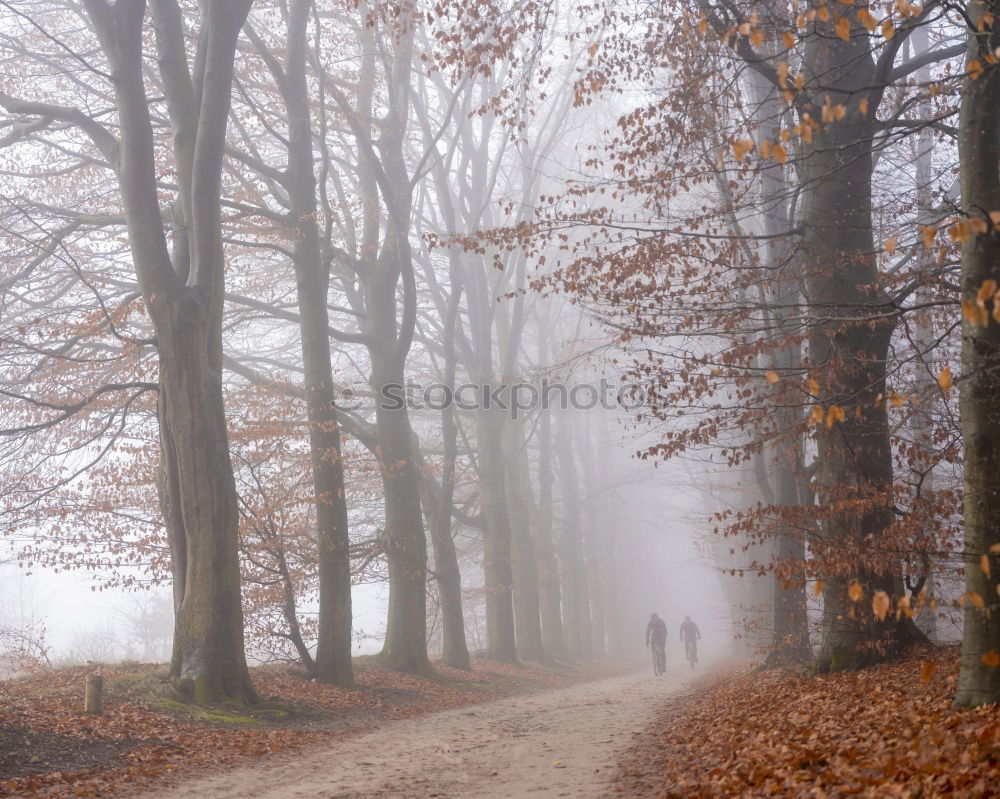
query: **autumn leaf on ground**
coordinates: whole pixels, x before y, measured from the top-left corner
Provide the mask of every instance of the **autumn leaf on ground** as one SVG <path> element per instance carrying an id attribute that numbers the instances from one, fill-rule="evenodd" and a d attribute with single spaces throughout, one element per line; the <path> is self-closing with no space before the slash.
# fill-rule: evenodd
<path id="1" fill-rule="evenodd" d="M 856 580 L 851 582 L 848 588 L 848 597 L 854 602 L 859 602 L 864 596 L 864 591 L 859 581 Z"/>
<path id="2" fill-rule="evenodd" d="M 894 663 L 814 677 L 776 669 L 755 672 L 745 666 L 697 682 L 691 690 L 666 702 L 643 735 L 634 739 L 620 766 L 615 795 L 653 799 L 793 797 L 935 797 L 939 799 L 991 799 L 996 796 L 997 748 L 1000 743 L 1000 705 L 985 706 L 974 712 L 953 707 L 959 667 L 958 647 L 935 647 Z"/>

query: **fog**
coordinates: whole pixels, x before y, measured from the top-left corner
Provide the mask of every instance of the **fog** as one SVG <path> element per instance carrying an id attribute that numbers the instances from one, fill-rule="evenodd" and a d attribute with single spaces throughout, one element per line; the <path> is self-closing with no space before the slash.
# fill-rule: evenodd
<path id="1" fill-rule="evenodd" d="M 577 758 L 576 777 L 549 776 L 544 795 L 583 795 L 584 769 L 609 768 L 622 737 L 683 717 L 677 741 L 700 740 L 685 691 L 710 692 L 720 712 L 760 705 L 768 691 L 812 690 L 777 678 L 885 668 L 895 683 L 929 685 L 937 668 L 958 708 L 1000 701 L 998 449 L 1000 289 L 996 168 L 996 0 L 969 5 L 968 18 L 934 2 L 890 6 L 758 3 L 357 0 L 0 0 L 0 681 L 27 742 L 40 712 L 81 704 L 101 715 L 105 674 L 117 739 L 166 740 L 181 724 L 247 724 L 246 751 L 280 752 L 304 731 L 350 730 L 357 759 L 385 746 L 418 775 L 465 739 L 492 752 L 460 773 L 494 776 L 506 758 L 555 771 Z M 383 783 L 339 765 L 326 783 L 316 754 L 306 795 L 374 795 Z M 10 771 L 27 781 L 87 768 L 84 756 Z M 763 743 L 726 773 L 772 774 Z M 651 748 L 672 763 L 708 763 L 707 750 L 679 753 L 661 741 Z M 251 772 L 205 795 L 242 796 L 260 777 Z M 836 760 L 808 745 L 788 775 Z M 475 725 L 456 709 L 490 700 L 492 719 Z M 533 778 L 523 767 L 498 795 L 519 796 Z M 695 777 L 659 795 L 711 795 Z M 532 701 L 562 722 L 532 727 Z M 549 757 L 548 732 L 558 725 L 564 755 Z M 493 795 L 458 781 L 444 795 Z M 239 749 L 238 735 L 218 734 L 219 753 Z M 615 705 L 606 738 L 596 707 Z M 753 722 L 771 736 L 778 713 Z M 106 767 L 119 755 L 106 748 L 93 756 Z"/>

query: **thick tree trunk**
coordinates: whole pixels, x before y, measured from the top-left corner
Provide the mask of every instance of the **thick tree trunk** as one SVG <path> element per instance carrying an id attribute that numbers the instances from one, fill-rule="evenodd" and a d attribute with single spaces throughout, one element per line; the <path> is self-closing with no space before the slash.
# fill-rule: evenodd
<path id="1" fill-rule="evenodd" d="M 385 527 L 390 585 L 386 636 L 380 658 L 390 668 L 402 671 L 424 672 L 430 670 L 426 638 L 426 592 L 427 558 L 426 540 L 421 513 L 420 478 L 413 451 L 413 434 L 405 404 L 398 408 L 392 403 L 379 402 L 376 411 L 378 442 L 385 495 Z M 377 364 L 373 370 L 375 391 L 381 396 L 388 387 L 403 386 L 404 380 L 401 364 L 393 365 L 391 374 L 382 371 Z"/>
<path id="2" fill-rule="evenodd" d="M 294 259 L 313 481 L 319 563 L 319 613 L 315 676 L 322 682 L 344 685 L 354 684 L 351 654 L 352 614 L 348 522 L 338 413 L 335 407 L 327 306 L 328 280 L 321 254 L 313 154 L 313 143 L 306 71 L 307 28 L 311 3 L 307 0 L 295 0 L 290 8 L 286 103 L 289 119 L 288 190 L 295 235 Z"/>
<path id="3" fill-rule="evenodd" d="M 170 543 L 175 603 L 175 624 L 171 676 L 183 694 L 199 703 L 256 701 L 245 660 L 239 571 L 237 494 L 229 453 L 222 389 L 222 325 L 224 265 L 221 231 L 221 177 L 237 38 L 251 6 L 250 0 L 203 0 L 195 77 L 189 71 L 179 7 L 170 0 L 154 0 L 151 6 L 156 27 L 156 48 L 174 139 L 178 195 L 175 205 L 182 218 L 176 260 L 171 262 L 157 191 L 157 159 L 147 96 L 143 79 L 145 2 L 86 1 L 86 8 L 110 65 L 122 139 L 115 155 L 132 256 L 140 288 L 155 330 L 159 359 L 160 499 Z"/>
<path id="4" fill-rule="evenodd" d="M 959 124 L 962 207 L 971 219 L 985 219 L 987 232 L 970 236 L 963 244 L 962 269 L 962 298 L 970 310 L 963 321 L 961 414 L 965 451 L 963 467 L 966 593 L 961 663 L 956 705 L 971 706 L 1000 702 L 1000 576 L 1000 324 L 984 312 L 998 310 L 995 286 L 1000 284 L 1000 234 L 987 214 L 1000 210 L 1000 69 L 988 60 L 1000 46 L 1000 34 L 996 22 L 985 24 L 983 32 L 969 32 L 968 61 L 976 60 L 985 70 L 978 78 L 968 77 L 964 81 Z M 986 13 L 1000 19 L 1000 2 L 996 0 L 983 4 L 969 3 L 967 11 L 975 22 Z M 978 299 L 984 310 L 982 318 L 974 319 Z M 982 291 L 988 281 L 994 281 L 994 291 Z"/>
<path id="5" fill-rule="evenodd" d="M 484 521 L 484 556 L 483 565 L 485 582 L 487 627 L 487 650 L 490 658 L 508 662 L 517 662 L 513 604 L 513 577 L 511 561 L 511 528 L 508 513 L 502 444 L 504 418 L 498 410 L 480 409 L 477 414 L 477 448 L 480 502 Z"/>
<path id="6" fill-rule="evenodd" d="M 540 603 L 536 557 L 531 525 L 535 507 L 530 480 L 528 457 L 523 423 L 517 420 L 508 420 L 505 429 L 505 459 L 509 489 L 509 516 L 511 523 L 511 552 L 515 632 L 518 655 L 523 659 L 540 662 L 545 659 L 540 616 Z"/>
<path id="7" fill-rule="evenodd" d="M 458 426 L 456 420 L 454 403 L 449 403 L 442 411 L 443 463 L 441 481 L 441 492 L 431 524 L 431 533 L 435 570 L 442 615 L 442 662 L 455 668 L 470 669 L 471 665 L 466 639 L 462 597 L 461 577 L 452 530 L 452 511 L 456 474 Z M 453 255 L 451 290 L 444 332 L 444 384 L 455 390 L 457 359 L 454 340 L 462 291 L 458 270 Z"/>
<path id="8" fill-rule="evenodd" d="M 238 513 L 236 491 L 229 451 L 221 384 L 221 327 L 213 323 L 211 310 L 206 308 L 198 290 L 184 288 L 175 296 L 157 298 L 156 324 L 160 369 L 159 415 L 161 452 L 160 498 L 171 546 L 175 607 L 175 629 L 170 673 L 182 695 L 202 705 L 226 701 L 245 703 L 256 701 L 245 662 L 238 551 Z"/>
<path id="9" fill-rule="evenodd" d="M 802 220 L 807 293 L 813 317 L 809 337 L 811 367 L 821 386 L 821 403 L 828 414 L 831 407 L 842 408 L 845 418 L 817 425 L 819 468 L 816 482 L 826 518 L 813 550 L 833 569 L 824 591 L 823 638 L 818 666 L 822 669 L 846 668 L 892 658 L 916 629 L 906 616 L 897 624 L 894 612 L 880 622 L 871 611 L 872 592 L 882 590 L 896 600 L 903 594 L 898 562 L 877 548 L 892 521 L 892 461 L 886 400 L 886 364 L 892 328 L 890 306 L 880 287 L 871 226 L 872 121 L 857 105 L 876 80 L 867 34 L 858 27 L 847 43 L 836 37 L 831 25 L 816 23 L 824 34 L 810 37 L 804 59 L 807 86 L 822 86 L 813 100 L 814 113 L 827 101 L 847 107 L 845 119 L 821 126 L 803 155 L 802 178 L 806 187 Z M 848 597 L 848 586 L 855 579 L 863 586 L 865 600 L 854 603 Z"/>

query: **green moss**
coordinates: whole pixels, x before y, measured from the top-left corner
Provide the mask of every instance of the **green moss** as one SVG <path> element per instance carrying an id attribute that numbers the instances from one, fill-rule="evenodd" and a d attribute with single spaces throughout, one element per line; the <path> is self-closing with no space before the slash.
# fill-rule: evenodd
<path id="1" fill-rule="evenodd" d="M 237 706 L 230 707 L 216 706 L 201 706 L 188 704 L 181 701 L 165 698 L 161 698 L 157 703 L 158 707 L 163 710 L 183 713 L 193 718 L 216 723 L 220 723 L 244 725 L 251 725 L 259 723 L 257 719 L 239 710 Z"/>
<path id="2" fill-rule="evenodd" d="M 192 694 L 193 700 L 197 705 L 204 706 L 210 705 L 217 697 L 214 687 L 209 679 L 203 675 L 194 678 L 192 682 Z"/>
<path id="3" fill-rule="evenodd" d="M 832 671 L 841 671 L 850 669 L 855 665 L 857 654 L 853 648 L 844 646 L 838 646 L 833 649 L 830 660 L 830 667 Z"/>

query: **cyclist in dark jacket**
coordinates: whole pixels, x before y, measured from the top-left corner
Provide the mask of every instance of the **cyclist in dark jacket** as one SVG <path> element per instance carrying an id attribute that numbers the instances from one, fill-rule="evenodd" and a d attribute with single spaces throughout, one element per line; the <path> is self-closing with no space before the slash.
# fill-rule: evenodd
<path id="1" fill-rule="evenodd" d="M 701 638 L 700 631 L 696 623 L 692 621 L 690 616 L 685 616 L 685 620 L 680 626 L 679 630 L 681 639 L 684 642 L 686 654 L 689 648 L 693 650 L 692 667 L 694 662 L 697 662 L 697 640 Z"/>
<path id="2" fill-rule="evenodd" d="M 647 647 L 652 643 L 664 649 L 667 637 L 667 628 L 664 621 L 655 613 L 652 613 L 646 629 L 646 637 L 645 642 Z"/>

